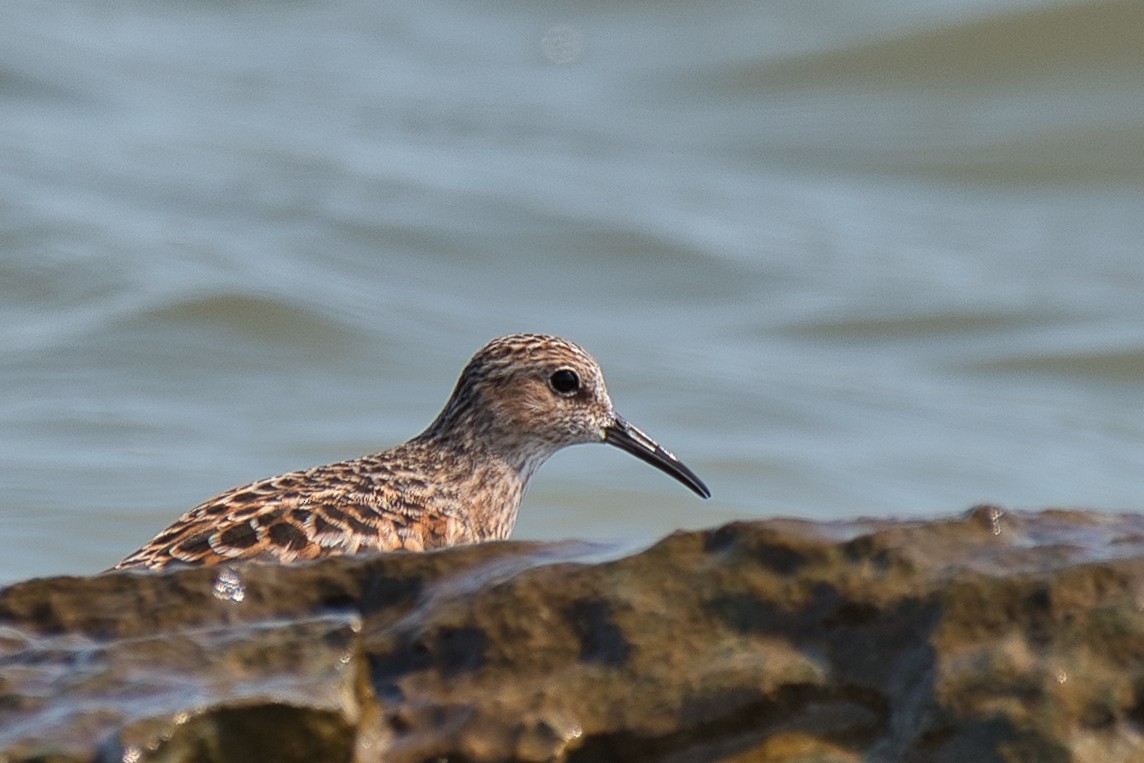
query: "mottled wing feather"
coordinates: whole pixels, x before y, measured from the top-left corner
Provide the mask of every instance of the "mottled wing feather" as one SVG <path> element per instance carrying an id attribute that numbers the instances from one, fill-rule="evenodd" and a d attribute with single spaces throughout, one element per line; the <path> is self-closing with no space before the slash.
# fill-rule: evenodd
<path id="1" fill-rule="evenodd" d="M 563 418 L 549 422 L 554 437 L 537 437 L 535 428 L 493 427 L 501 419 L 517 421 L 505 411 L 528 404 L 510 383 L 543 390 L 550 368 L 561 363 L 581 367 L 583 378 L 600 378 L 599 369 L 581 349 L 551 337 L 524 335 L 495 340 L 469 362 L 444 410 L 427 430 L 410 441 L 382 453 L 273 477 L 232 489 L 197 506 L 116 567 L 162 568 L 174 563 L 201 564 L 256 558 L 285 562 L 370 550 L 421 550 L 509 537 L 528 476 L 557 448 L 582 440 L 569 440 Z M 600 379 L 596 386 L 604 396 L 598 404 L 610 407 Z"/>
<path id="2" fill-rule="evenodd" d="M 119 563 L 115 568 L 144 567 L 159 568 L 178 563 L 201 565 L 236 560 L 263 559 L 286 563 L 338 554 L 350 554 L 368 550 L 424 550 L 466 541 L 466 529 L 449 514 L 425 508 L 422 493 L 429 491 L 423 483 L 403 486 L 400 475 L 389 474 L 379 482 L 376 474 L 362 474 L 356 461 L 336 465 L 287 474 L 236 488 L 195 507 L 142 548 Z"/>

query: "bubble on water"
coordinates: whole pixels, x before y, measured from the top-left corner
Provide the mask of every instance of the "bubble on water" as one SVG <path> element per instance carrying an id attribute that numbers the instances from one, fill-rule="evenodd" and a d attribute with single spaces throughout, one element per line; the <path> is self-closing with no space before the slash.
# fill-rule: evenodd
<path id="1" fill-rule="evenodd" d="M 573 63 L 579 59 L 583 52 L 584 37 L 577 28 L 567 24 L 560 24 L 550 27 L 542 36 L 540 42 L 541 51 L 547 60 L 555 64 L 564 65 Z"/>
<path id="2" fill-rule="evenodd" d="M 1000 536 L 1004 530 L 1003 525 L 1004 511 L 997 507 L 990 507 L 988 511 L 988 519 L 990 524 L 991 532 L 994 536 Z"/>
<path id="3" fill-rule="evenodd" d="M 229 567 L 225 567 L 217 574 L 213 587 L 213 593 L 215 597 L 221 600 L 239 603 L 245 599 L 245 588 L 237 571 Z"/>

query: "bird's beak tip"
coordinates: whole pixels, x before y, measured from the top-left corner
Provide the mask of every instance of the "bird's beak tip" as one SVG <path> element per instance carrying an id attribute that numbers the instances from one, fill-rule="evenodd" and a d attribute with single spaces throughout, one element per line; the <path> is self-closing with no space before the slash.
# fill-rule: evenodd
<path id="1" fill-rule="evenodd" d="M 711 496 L 710 489 L 696 474 L 675 456 L 617 414 L 613 414 L 613 423 L 605 427 L 603 441 L 620 448 L 671 476 L 686 486 L 702 498 L 706 499 Z"/>

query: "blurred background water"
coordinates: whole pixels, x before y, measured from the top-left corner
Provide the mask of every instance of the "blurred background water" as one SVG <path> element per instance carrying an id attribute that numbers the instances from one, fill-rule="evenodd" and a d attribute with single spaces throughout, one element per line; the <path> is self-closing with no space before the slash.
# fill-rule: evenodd
<path id="1" fill-rule="evenodd" d="M 58 573 L 91 573 L 113 564 L 202 498 L 253 478 L 375 451 L 420 432 L 444 402 L 465 360 L 490 337 L 518 330 L 559 333 L 582 343 L 603 363 L 618 410 L 682 457 L 712 485 L 708 502 L 616 449 L 585 447 L 559 453 L 531 484 L 515 537 L 649 540 L 677 528 L 786 514 L 812 518 L 951 514 L 984 500 L 1027 509 L 1055 505 L 1137 511 L 1144 501 L 1144 3 L 1037 0 L 711 0 L 701 3 L 421 2 L 112 2 L 4 0 L 0 23 L 0 581 Z"/>

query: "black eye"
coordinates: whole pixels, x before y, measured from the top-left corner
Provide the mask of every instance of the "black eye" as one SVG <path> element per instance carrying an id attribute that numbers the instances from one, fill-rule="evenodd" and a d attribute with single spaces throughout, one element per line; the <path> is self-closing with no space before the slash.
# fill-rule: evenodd
<path id="1" fill-rule="evenodd" d="M 581 382 L 577 373 L 570 369 L 561 369 L 554 372 L 549 379 L 549 383 L 552 389 L 558 393 L 566 395 L 572 394 L 579 390 Z"/>

